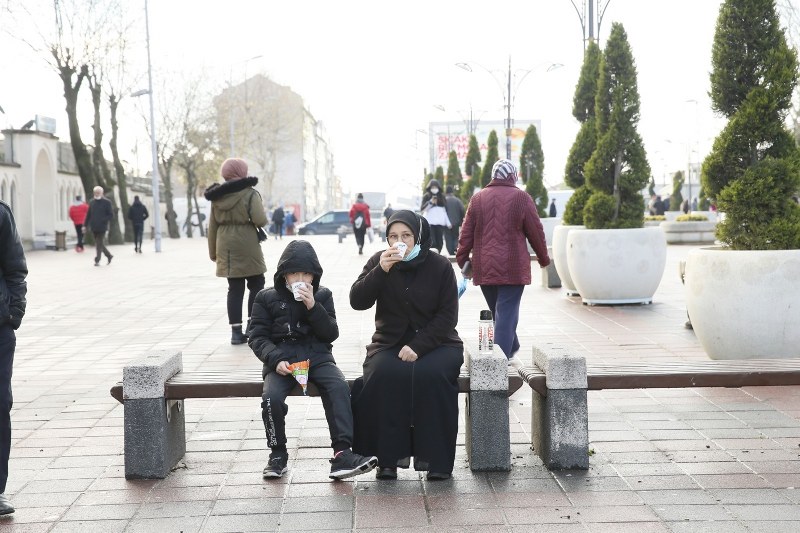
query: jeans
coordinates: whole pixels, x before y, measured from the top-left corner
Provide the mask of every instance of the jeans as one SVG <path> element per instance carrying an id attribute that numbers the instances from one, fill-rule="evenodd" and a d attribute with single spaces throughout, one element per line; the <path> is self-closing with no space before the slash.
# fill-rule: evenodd
<path id="1" fill-rule="evenodd" d="M 308 378 L 310 382 L 315 384 L 319 389 L 328 425 L 332 448 L 337 452 L 351 447 L 353 436 L 353 421 L 350 397 L 350 390 L 346 380 L 340 369 L 332 361 L 310 367 Z M 283 376 L 275 372 L 269 372 L 265 378 L 262 397 L 262 415 L 269 448 L 286 447 L 285 419 L 288 409 L 285 399 L 297 383 L 292 375 Z"/>
<path id="2" fill-rule="evenodd" d="M 481 289 L 494 318 L 494 341 L 504 352 L 507 358 L 511 358 L 520 348 L 520 344 L 516 332 L 519 319 L 519 309 L 524 287 L 523 285 L 480 285 Z"/>
<path id="3" fill-rule="evenodd" d="M 112 256 L 104 244 L 105 232 L 93 232 L 95 240 L 96 246 L 96 251 L 95 262 L 98 264 L 103 254 L 108 258 L 112 257 Z"/>
<path id="4" fill-rule="evenodd" d="M 227 308 L 229 324 L 242 324 L 242 306 L 246 284 L 249 291 L 247 313 L 249 318 L 255 297 L 260 290 L 264 288 L 265 284 L 265 278 L 263 274 L 242 278 L 227 278 L 229 286 L 227 296 Z"/>
<path id="5" fill-rule="evenodd" d="M 13 403 L 11 384 L 13 362 L 16 343 L 15 332 L 9 324 L 0 326 L 0 493 L 4 493 L 6 488 L 11 442 L 11 425 L 10 414 Z"/>
<path id="6" fill-rule="evenodd" d="M 83 238 L 84 235 L 83 230 L 83 224 L 74 224 L 75 228 L 77 237 L 77 243 L 76 247 L 81 249 L 84 247 Z"/>
<path id="7" fill-rule="evenodd" d="M 141 249 L 142 242 L 143 238 L 144 224 L 133 224 L 134 238 L 134 243 L 136 248 Z"/>

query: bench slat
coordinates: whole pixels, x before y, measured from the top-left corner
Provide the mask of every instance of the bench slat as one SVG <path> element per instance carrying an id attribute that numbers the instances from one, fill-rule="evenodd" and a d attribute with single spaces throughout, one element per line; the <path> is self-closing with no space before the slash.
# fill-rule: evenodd
<path id="1" fill-rule="evenodd" d="M 233 371 L 221 370 L 205 370 L 194 372 L 181 372 L 166 382 L 165 387 L 165 399 L 245 397 L 261 397 L 263 385 L 260 368 L 250 371 L 245 369 Z M 509 386 L 508 395 L 514 394 L 522 385 L 524 380 L 517 374 L 509 372 L 508 376 Z M 470 379 L 468 374 L 463 373 L 458 377 L 459 392 L 465 393 L 470 391 Z M 124 404 L 123 385 L 119 382 L 111 388 L 111 397 Z M 319 396 L 319 392 L 313 383 L 308 383 L 307 396 Z M 354 380 L 362 374 L 344 373 L 350 387 Z M 289 393 L 294 396 L 302 396 L 302 390 L 299 384 Z"/>

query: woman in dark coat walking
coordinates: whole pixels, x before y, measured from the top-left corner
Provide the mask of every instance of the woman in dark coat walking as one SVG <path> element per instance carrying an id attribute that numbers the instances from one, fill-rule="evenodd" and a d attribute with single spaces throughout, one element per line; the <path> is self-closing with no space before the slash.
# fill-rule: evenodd
<path id="1" fill-rule="evenodd" d="M 392 215 L 387 226 L 387 240 L 391 247 L 371 256 L 350 291 L 350 305 L 357 310 L 367 310 L 376 304 L 375 329 L 363 366 L 363 375 L 353 387 L 354 451 L 359 454 L 376 455 L 379 461 L 377 479 L 395 479 L 397 467 L 407 468 L 414 456 L 414 469 L 428 471 L 428 480 L 450 479 L 453 470 L 458 423 L 458 377 L 463 361 L 463 345 L 455 328 L 458 316 L 458 300 L 455 276 L 449 260 L 430 251 L 431 233 L 428 221 L 411 211 L 401 210 Z M 407 248 L 401 256 L 398 251 L 397 243 L 405 243 Z"/>

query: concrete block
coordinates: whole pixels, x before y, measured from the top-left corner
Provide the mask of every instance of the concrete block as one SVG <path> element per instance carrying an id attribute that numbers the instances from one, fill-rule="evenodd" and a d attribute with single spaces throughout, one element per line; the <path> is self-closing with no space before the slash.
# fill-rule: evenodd
<path id="1" fill-rule="evenodd" d="M 164 479 L 185 453 L 185 419 L 182 401 L 166 401 L 162 398 L 130 399 L 124 401 L 124 435 L 125 475 L 126 479 Z"/>
<path id="2" fill-rule="evenodd" d="M 533 361 L 546 375 L 547 389 L 587 389 L 587 379 L 585 358 L 562 346 L 548 343 L 533 346 Z"/>
<path id="3" fill-rule="evenodd" d="M 471 354 L 469 360 L 470 389 L 474 391 L 504 391 L 507 396 L 508 386 L 508 360 L 499 348 L 493 351 L 492 355 Z"/>
<path id="4" fill-rule="evenodd" d="M 507 383 L 504 390 L 472 391 L 467 395 L 466 404 L 466 447 L 470 468 L 474 471 L 509 471 L 511 467 L 510 433 L 507 388 Z"/>
<path id="5" fill-rule="evenodd" d="M 137 399 L 158 398 L 164 396 L 164 382 L 182 370 L 182 353 L 178 351 L 156 350 L 146 353 L 144 357 L 125 366 L 123 370 L 123 399 Z"/>
<path id="6" fill-rule="evenodd" d="M 541 270 L 542 280 L 542 287 L 547 288 L 559 288 L 562 286 L 561 281 L 555 266 L 555 264 L 552 260 L 549 265 Z"/>
<path id="7" fill-rule="evenodd" d="M 546 467 L 550 469 L 589 469 L 588 442 L 588 409 L 586 389 L 558 389 L 549 391 L 546 398 L 533 391 L 532 428 L 532 444 L 534 452 L 539 455 Z"/>

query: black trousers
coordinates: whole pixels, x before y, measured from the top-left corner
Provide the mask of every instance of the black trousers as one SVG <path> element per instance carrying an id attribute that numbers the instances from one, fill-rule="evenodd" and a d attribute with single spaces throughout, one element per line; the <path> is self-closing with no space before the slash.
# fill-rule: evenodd
<path id="1" fill-rule="evenodd" d="M 354 228 L 354 234 L 358 247 L 361 248 L 364 246 L 365 236 L 367 229 L 364 223 L 361 228 Z"/>
<path id="2" fill-rule="evenodd" d="M 99 262 L 103 254 L 108 258 L 112 257 L 110 253 L 104 244 L 105 232 L 93 232 L 94 237 L 96 246 L 96 251 L 95 262 Z"/>
<path id="3" fill-rule="evenodd" d="M 448 252 L 451 255 L 455 255 L 456 253 L 458 242 L 460 226 L 453 226 L 453 227 L 444 229 L 445 244 Z"/>
<path id="4" fill-rule="evenodd" d="M 83 224 L 74 224 L 75 228 L 77 237 L 77 248 L 82 248 L 84 247 L 83 238 L 84 235 L 83 230 Z"/>
<path id="5" fill-rule="evenodd" d="M 444 230 L 446 230 L 446 226 L 436 225 L 430 225 L 432 241 L 431 248 L 435 248 L 440 254 L 443 246 L 443 238 Z"/>
<path id="6" fill-rule="evenodd" d="M 248 319 L 250 315 L 254 300 L 258 292 L 264 288 L 265 284 L 265 278 L 263 274 L 243 278 L 228 278 L 227 309 L 229 324 L 242 324 L 242 304 L 244 299 L 245 283 L 249 291 L 247 311 Z"/>
<path id="7" fill-rule="evenodd" d="M 8 477 L 8 470 L 11 442 L 11 425 L 10 414 L 13 403 L 11 384 L 13 363 L 16 341 L 15 332 L 9 324 L 0 326 L 0 493 L 4 493 Z"/>
<path id="8" fill-rule="evenodd" d="M 353 431 L 353 420 L 350 399 L 350 390 L 346 380 L 340 369 L 333 362 L 328 362 L 312 366 L 309 371 L 309 382 L 314 383 L 319 389 L 328 425 L 332 448 L 337 451 L 352 447 Z M 287 396 L 296 385 L 295 377 L 280 375 L 271 371 L 265 378 L 262 397 L 262 416 L 267 437 L 267 443 L 270 448 L 286 447 L 285 417 L 288 412 L 288 407 L 285 401 Z"/>
<path id="9" fill-rule="evenodd" d="M 141 249 L 142 242 L 143 238 L 144 224 L 133 224 L 134 238 L 135 248 Z"/>

